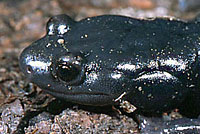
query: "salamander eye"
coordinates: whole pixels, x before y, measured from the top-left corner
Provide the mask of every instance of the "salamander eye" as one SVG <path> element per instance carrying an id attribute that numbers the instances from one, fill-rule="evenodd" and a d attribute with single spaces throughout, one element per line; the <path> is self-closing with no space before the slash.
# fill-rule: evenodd
<path id="1" fill-rule="evenodd" d="M 77 78 L 77 77 L 80 73 L 81 71 L 81 67 L 78 65 L 62 60 L 58 61 L 56 69 L 56 74 L 58 77 L 59 78 L 64 81 L 67 82 L 71 81 Z"/>
<path id="2" fill-rule="evenodd" d="M 55 61 L 55 65 L 54 63 L 52 69 L 52 74 L 54 77 L 55 78 L 66 83 L 68 85 L 74 85 L 83 81 L 84 75 L 84 67 L 82 67 L 82 58 L 80 56 L 76 56 L 68 55 L 66 56 L 62 56 Z"/>

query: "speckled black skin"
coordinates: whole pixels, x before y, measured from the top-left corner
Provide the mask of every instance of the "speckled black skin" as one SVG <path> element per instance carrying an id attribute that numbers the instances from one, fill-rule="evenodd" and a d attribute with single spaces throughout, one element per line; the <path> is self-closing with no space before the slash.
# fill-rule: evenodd
<path id="1" fill-rule="evenodd" d="M 51 18 L 47 24 L 47 34 L 42 38 L 25 48 L 20 57 L 20 68 L 29 79 L 38 86 L 54 96 L 65 100 L 87 105 L 104 105 L 117 104 L 119 100 L 125 100 L 129 102 L 138 109 L 145 112 L 164 112 L 180 106 L 184 102 L 186 98 L 191 98 L 195 100 L 194 104 L 200 104 L 200 99 L 198 95 L 193 97 L 194 94 L 200 94 L 200 58 L 200 23 L 197 21 L 185 22 L 173 19 L 152 19 L 142 20 L 119 16 L 107 15 L 88 18 L 76 22 L 66 15 L 59 15 Z"/>

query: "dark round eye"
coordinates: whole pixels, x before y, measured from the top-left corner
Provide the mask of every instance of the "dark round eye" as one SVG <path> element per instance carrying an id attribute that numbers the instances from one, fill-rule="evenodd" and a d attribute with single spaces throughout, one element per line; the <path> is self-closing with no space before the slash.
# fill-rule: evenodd
<path id="1" fill-rule="evenodd" d="M 64 56 L 62 53 L 62 56 L 57 55 L 57 56 L 53 61 L 51 65 L 51 70 L 50 68 L 53 77 L 54 77 L 56 81 L 64 82 L 67 85 L 79 85 L 79 84 L 84 82 L 85 76 L 85 67 L 86 59 L 79 53 L 66 53 Z"/>
<path id="2" fill-rule="evenodd" d="M 69 85 L 81 82 L 81 80 L 83 76 L 84 73 L 82 65 L 82 58 L 79 56 L 75 56 L 70 53 L 66 54 L 68 55 L 62 56 L 56 60 L 52 67 L 52 75 L 57 79 L 65 82 Z"/>
<path id="3" fill-rule="evenodd" d="M 32 67 L 29 65 L 27 65 L 26 70 L 28 74 L 32 73 L 33 71 Z"/>
<path id="4" fill-rule="evenodd" d="M 66 82 L 72 81 L 73 80 L 77 78 L 81 72 L 81 68 L 75 65 L 69 63 L 63 62 L 64 63 L 59 63 L 61 64 L 57 65 L 56 69 L 56 73 L 57 77 Z"/>

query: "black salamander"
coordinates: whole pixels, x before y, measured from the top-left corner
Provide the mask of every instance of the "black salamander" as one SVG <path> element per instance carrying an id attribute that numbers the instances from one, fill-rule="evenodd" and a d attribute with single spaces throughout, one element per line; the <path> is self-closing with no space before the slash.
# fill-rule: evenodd
<path id="1" fill-rule="evenodd" d="M 50 94 L 56 97 L 64 100 L 87 105 L 123 105 L 128 105 L 128 112 L 134 112 L 136 109 L 142 112 L 155 113 L 160 113 L 169 111 L 176 108 L 188 108 L 191 113 L 196 115 L 200 115 L 200 24 L 199 19 L 192 21 L 185 22 L 180 20 L 168 18 L 142 19 L 136 19 L 122 16 L 108 15 L 87 18 L 79 21 L 75 21 L 66 15 L 58 15 L 51 18 L 47 24 L 47 34 L 42 38 L 36 41 L 22 51 L 19 62 L 21 70 L 31 81 Z"/>

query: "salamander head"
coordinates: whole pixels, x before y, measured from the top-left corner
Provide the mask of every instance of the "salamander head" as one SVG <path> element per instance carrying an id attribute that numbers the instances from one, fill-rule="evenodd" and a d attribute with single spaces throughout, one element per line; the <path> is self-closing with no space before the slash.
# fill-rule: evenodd
<path id="1" fill-rule="evenodd" d="M 50 19 L 47 24 L 47 32 L 46 36 L 45 36 L 24 49 L 20 56 L 19 65 L 20 63 L 20 68 L 28 79 L 49 93 L 55 96 L 66 100 L 75 102 L 83 104 L 98 105 L 105 105 L 112 102 L 113 98 L 110 88 L 101 87 L 101 82 L 103 78 L 99 73 L 100 67 L 98 64 L 91 61 L 88 62 L 88 58 L 86 53 L 82 52 L 82 48 L 81 43 L 77 43 L 78 48 L 73 45 L 68 45 L 71 43 L 70 40 L 73 35 L 70 35 L 73 28 L 76 24 L 72 19 L 65 15 L 59 15 Z"/>

